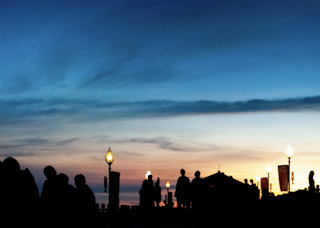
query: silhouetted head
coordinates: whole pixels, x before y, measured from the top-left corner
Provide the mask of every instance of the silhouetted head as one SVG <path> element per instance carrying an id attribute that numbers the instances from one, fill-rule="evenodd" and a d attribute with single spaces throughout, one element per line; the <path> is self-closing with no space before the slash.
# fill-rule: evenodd
<path id="1" fill-rule="evenodd" d="M 86 184 L 86 180 L 84 175 L 80 174 L 79 174 L 74 177 L 75 183 L 76 186 L 79 187 L 84 186 Z"/>
<path id="2" fill-rule="evenodd" d="M 4 162 L 0 161 L 0 175 L 3 173 L 4 167 L 3 163 Z"/>
<path id="3" fill-rule="evenodd" d="M 160 186 L 160 180 L 158 176 L 156 183 L 155 184 L 156 186 Z"/>
<path id="4" fill-rule="evenodd" d="M 181 169 L 180 172 L 183 177 L 185 174 L 185 170 L 183 169 Z"/>
<path id="5" fill-rule="evenodd" d="M 69 179 L 67 175 L 63 173 L 61 173 L 57 175 L 58 180 L 59 184 L 64 185 L 68 185 Z"/>
<path id="6" fill-rule="evenodd" d="M 248 184 L 248 180 L 246 179 L 244 179 L 244 183 L 247 184 Z"/>
<path id="7" fill-rule="evenodd" d="M 195 177 L 198 178 L 200 177 L 200 171 L 196 171 L 195 173 Z"/>
<path id="8" fill-rule="evenodd" d="M 309 176 L 312 177 L 314 176 L 314 171 L 310 171 Z"/>
<path id="9" fill-rule="evenodd" d="M 153 176 L 151 175 L 149 175 L 148 178 L 149 181 L 152 181 Z"/>
<path id="10" fill-rule="evenodd" d="M 17 160 L 11 157 L 7 157 L 9 158 L 4 159 L 3 164 L 5 171 L 6 172 L 9 174 L 18 174 L 20 170 L 20 166 Z"/>
<path id="11" fill-rule="evenodd" d="M 56 176 L 56 174 L 57 174 L 55 169 L 51 166 L 46 166 L 44 169 L 44 173 L 47 179 L 49 179 Z"/>

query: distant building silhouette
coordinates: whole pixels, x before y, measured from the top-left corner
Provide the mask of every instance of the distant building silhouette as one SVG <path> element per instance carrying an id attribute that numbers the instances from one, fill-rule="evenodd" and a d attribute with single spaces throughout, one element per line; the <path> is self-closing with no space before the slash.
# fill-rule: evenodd
<path id="1" fill-rule="evenodd" d="M 205 206 L 209 207 L 214 205 L 217 203 L 231 202 L 251 200 L 259 200 L 259 193 L 258 188 L 254 185 L 248 185 L 247 183 L 243 183 L 219 171 L 219 172 L 210 176 L 203 178 L 204 190 L 204 201 L 206 204 Z"/>

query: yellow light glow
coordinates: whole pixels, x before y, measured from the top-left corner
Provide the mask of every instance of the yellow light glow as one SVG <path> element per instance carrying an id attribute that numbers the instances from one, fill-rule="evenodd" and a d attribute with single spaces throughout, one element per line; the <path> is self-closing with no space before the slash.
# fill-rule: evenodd
<path id="1" fill-rule="evenodd" d="M 112 164 L 114 161 L 114 156 L 110 148 L 110 146 L 108 150 L 108 151 L 105 157 L 105 159 L 108 164 Z"/>
<path id="2" fill-rule="evenodd" d="M 166 186 L 166 188 L 169 189 L 170 187 L 170 183 L 167 179 Z"/>
<path id="3" fill-rule="evenodd" d="M 271 172 L 271 167 L 268 165 L 266 168 L 266 172 L 269 173 Z"/>
<path id="4" fill-rule="evenodd" d="M 146 180 L 147 180 L 149 175 L 151 175 L 151 172 L 148 170 L 145 176 Z"/>
<path id="5" fill-rule="evenodd" d="M 289 145 L 288 146 L 286 152 L 287 157 L 290 158 L 292 157 L 294 152 L 293 151 L 292 147 Z"/>

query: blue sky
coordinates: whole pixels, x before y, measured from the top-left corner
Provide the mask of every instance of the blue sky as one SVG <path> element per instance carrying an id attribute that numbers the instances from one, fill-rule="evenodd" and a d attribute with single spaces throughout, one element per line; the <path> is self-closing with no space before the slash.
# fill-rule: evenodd
<path id="1" fill-rule="evenodd" d="M 133 165 L 128 162 L 139 157 L 165 178 L 175 181 L 178 171 L 173 178 L 161 169 L 156 161 L 162 161 L 158 153 L 178 159 L 177 154 L 185 153 L 186 161 L 174 160 L 176 165 L 189 166 L 188 162 L 192 161 L 192 151 L 202 150 L 201 159 L 206 160 L 212 152 L 212 164 L 197 163 L 207 175 L 214 172 L 207 167 L 217 167 L 222 160 L 228 172 L 242 179 L 246 175 L 251 175 L 268 162 L 268 156 L 258 159 L 253 151 L 282 151 L 287 145 L 296 143 L 296 148 L 313 155 L 319 147 L 317 140 L 319 123 L 320 59 L 319 1 L 231 1 L 140 1 L 0 1 L 0 129 L 0 157 L 17 156 L 27 166 L 33 167 L 41 183 L 42 179 L 41 167 L 50 162 L 71 175 L 89 165 L 84 163 L 90 158 L 91 164 L 98 167 L 104 167 L 106 163 L 99 163 L 99 153 L 104 154 L 110 145 L 123 160 L 121 164 L 113 164 L 122 172 L 123 184 L 139 186 L 141 173 L 147 169 L 141 161 L 141 166 Z M 249 158 L 236 164 L 251 164 L 256 157 L 255 166 L 243 174 L 232 168 L 231 155 Z M 93 185 L 98 186 L 102 170 L 87 171 Z M 168 167 L 179 170 L 173 162 Z M 61 154 L 68 161 L 68 165 L 62 161 Z M 74 155 L 79 155 L 75 163 Z M 190 170 L 197 169 L 195 164 Z"/>

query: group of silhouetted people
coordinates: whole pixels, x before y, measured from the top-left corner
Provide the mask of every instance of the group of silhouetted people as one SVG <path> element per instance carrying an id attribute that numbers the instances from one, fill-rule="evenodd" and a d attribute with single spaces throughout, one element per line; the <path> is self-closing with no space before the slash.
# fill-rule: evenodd
<path id="1" fill-rule="evenodd" d="M 177 208 L 183 208 L 190 209 L 190 202 L 192 202 L 192 208 L 194 209 L 201 208 L 202 199 L 203 193 L 204 188 L 202 178 L 200 178 L 200 172 L 198 171 L 195 172 L 195 178 L 190 182 L 189 178 L 185 174 L 185 169 L 180 169 L 181 176 L 177 179 L 176 190 L 174 195 L 177 200 Z M 149 175 L 147 179 L 143 181 L 142 186 L 139 192 L 140 196 L 140 206 L 143 208 L 148 208 L 159 207 L 161 200 L 161 194 L 160 179 L 158 178 L 155 184 L 152 179 L 152 175 Z"/>
<path id="2" fill-rule="evenodd" d="M 46 178 L 40 195 L 33 176 L 29 169 L 21 170 L 18 161 L 11 157 L 9 157 L 0 162 L 0 177 L 1 185 L 0 189 L 1 205 L 0 203 L 1 211 L 5 219 L 21 218 L 21 221 L 33 222 L 37 219 L 42 218 L 43 222 L 47 223 L 76 222 L 76 220 L 82 219 L 81 223 L 89 216 L 95 213 L 96 207 L 95 197 L 92 191 L 86 183 L 85 175 L 79 174 L 74 177 L 75 187 L 69 184 L 69 179 L 67 175 L 63 173 L 57 174 L 56 170 L 51 166 L 46 166 L 43 171 Z"/>
<path id="3" fill-rule="evenodd" d="M 45 214 L 46 219 L 51 220 L 57 218 L 57 217 L 63 220 L 69 220 L 76 216 L 79 218 L 84 218 L 95 213 L 96 206 L 94 194 L 90 188 L 86 183 L 85 175 L 79 174 L 74 177 L 74 179 L 76 188 L 69 184 L 69 179 L 67 175 L 63 173 L 57 174 L 56 170 L 51 166 L 46 166 L 44 169 L 44 173 L 47 178 L 44 183 L 41 195 L 41 201 L 42 207 L 46 213 Z"/>
<path id="4" fill-rule="evenodd" d="M 9 157 L 0 162 L 0 181 L 1 185 L 0 190 L 0 212 L 4 220 L 11 221 L 16 221 L 13 219 L 18 218 L 23 220 L 26 222 L 33 220 L 39 212 L 40 200 L 38 189 L 33 176 L 29 170 L 30 169 L 21 170 L 20 165 L 17 160 L 11 157 Z"/>
<path id="5" fill-rule="evenodd" d="M 195 177 L 190 183 L 190 179 L 184 174 L 186 173 L 184 169 L 181 169 L 180 172 L 181 176 L 179 177 L 177 181 L 176 188 L 174 196 L 176 197 L 177 201 L 177 208 L 181 208 L 189 209 L 192 202 L 192 208 L 195 209 L 201 208 L 201 204 L 203 203 L 202 196 L 203 198 L 204 188 L 203 181 L 200 177 L 200 171 L 196 171 L 194 175 L 195 175 Z"/>
<path id="6" fill-rule="evenodd" d="M 145 208 L 153 208 L 155 205 L 155 203 L 157 207 L 159 207 L 161 200 L 161 194 L 160 179 L 158 178 L 154 186 L 154 183 L 152 179 L 154 177 L 151 175 L 149 175 L 146 180 L 143 181 L 142 186 L 139 192 L 140 196 L 140 207 Z"/>

